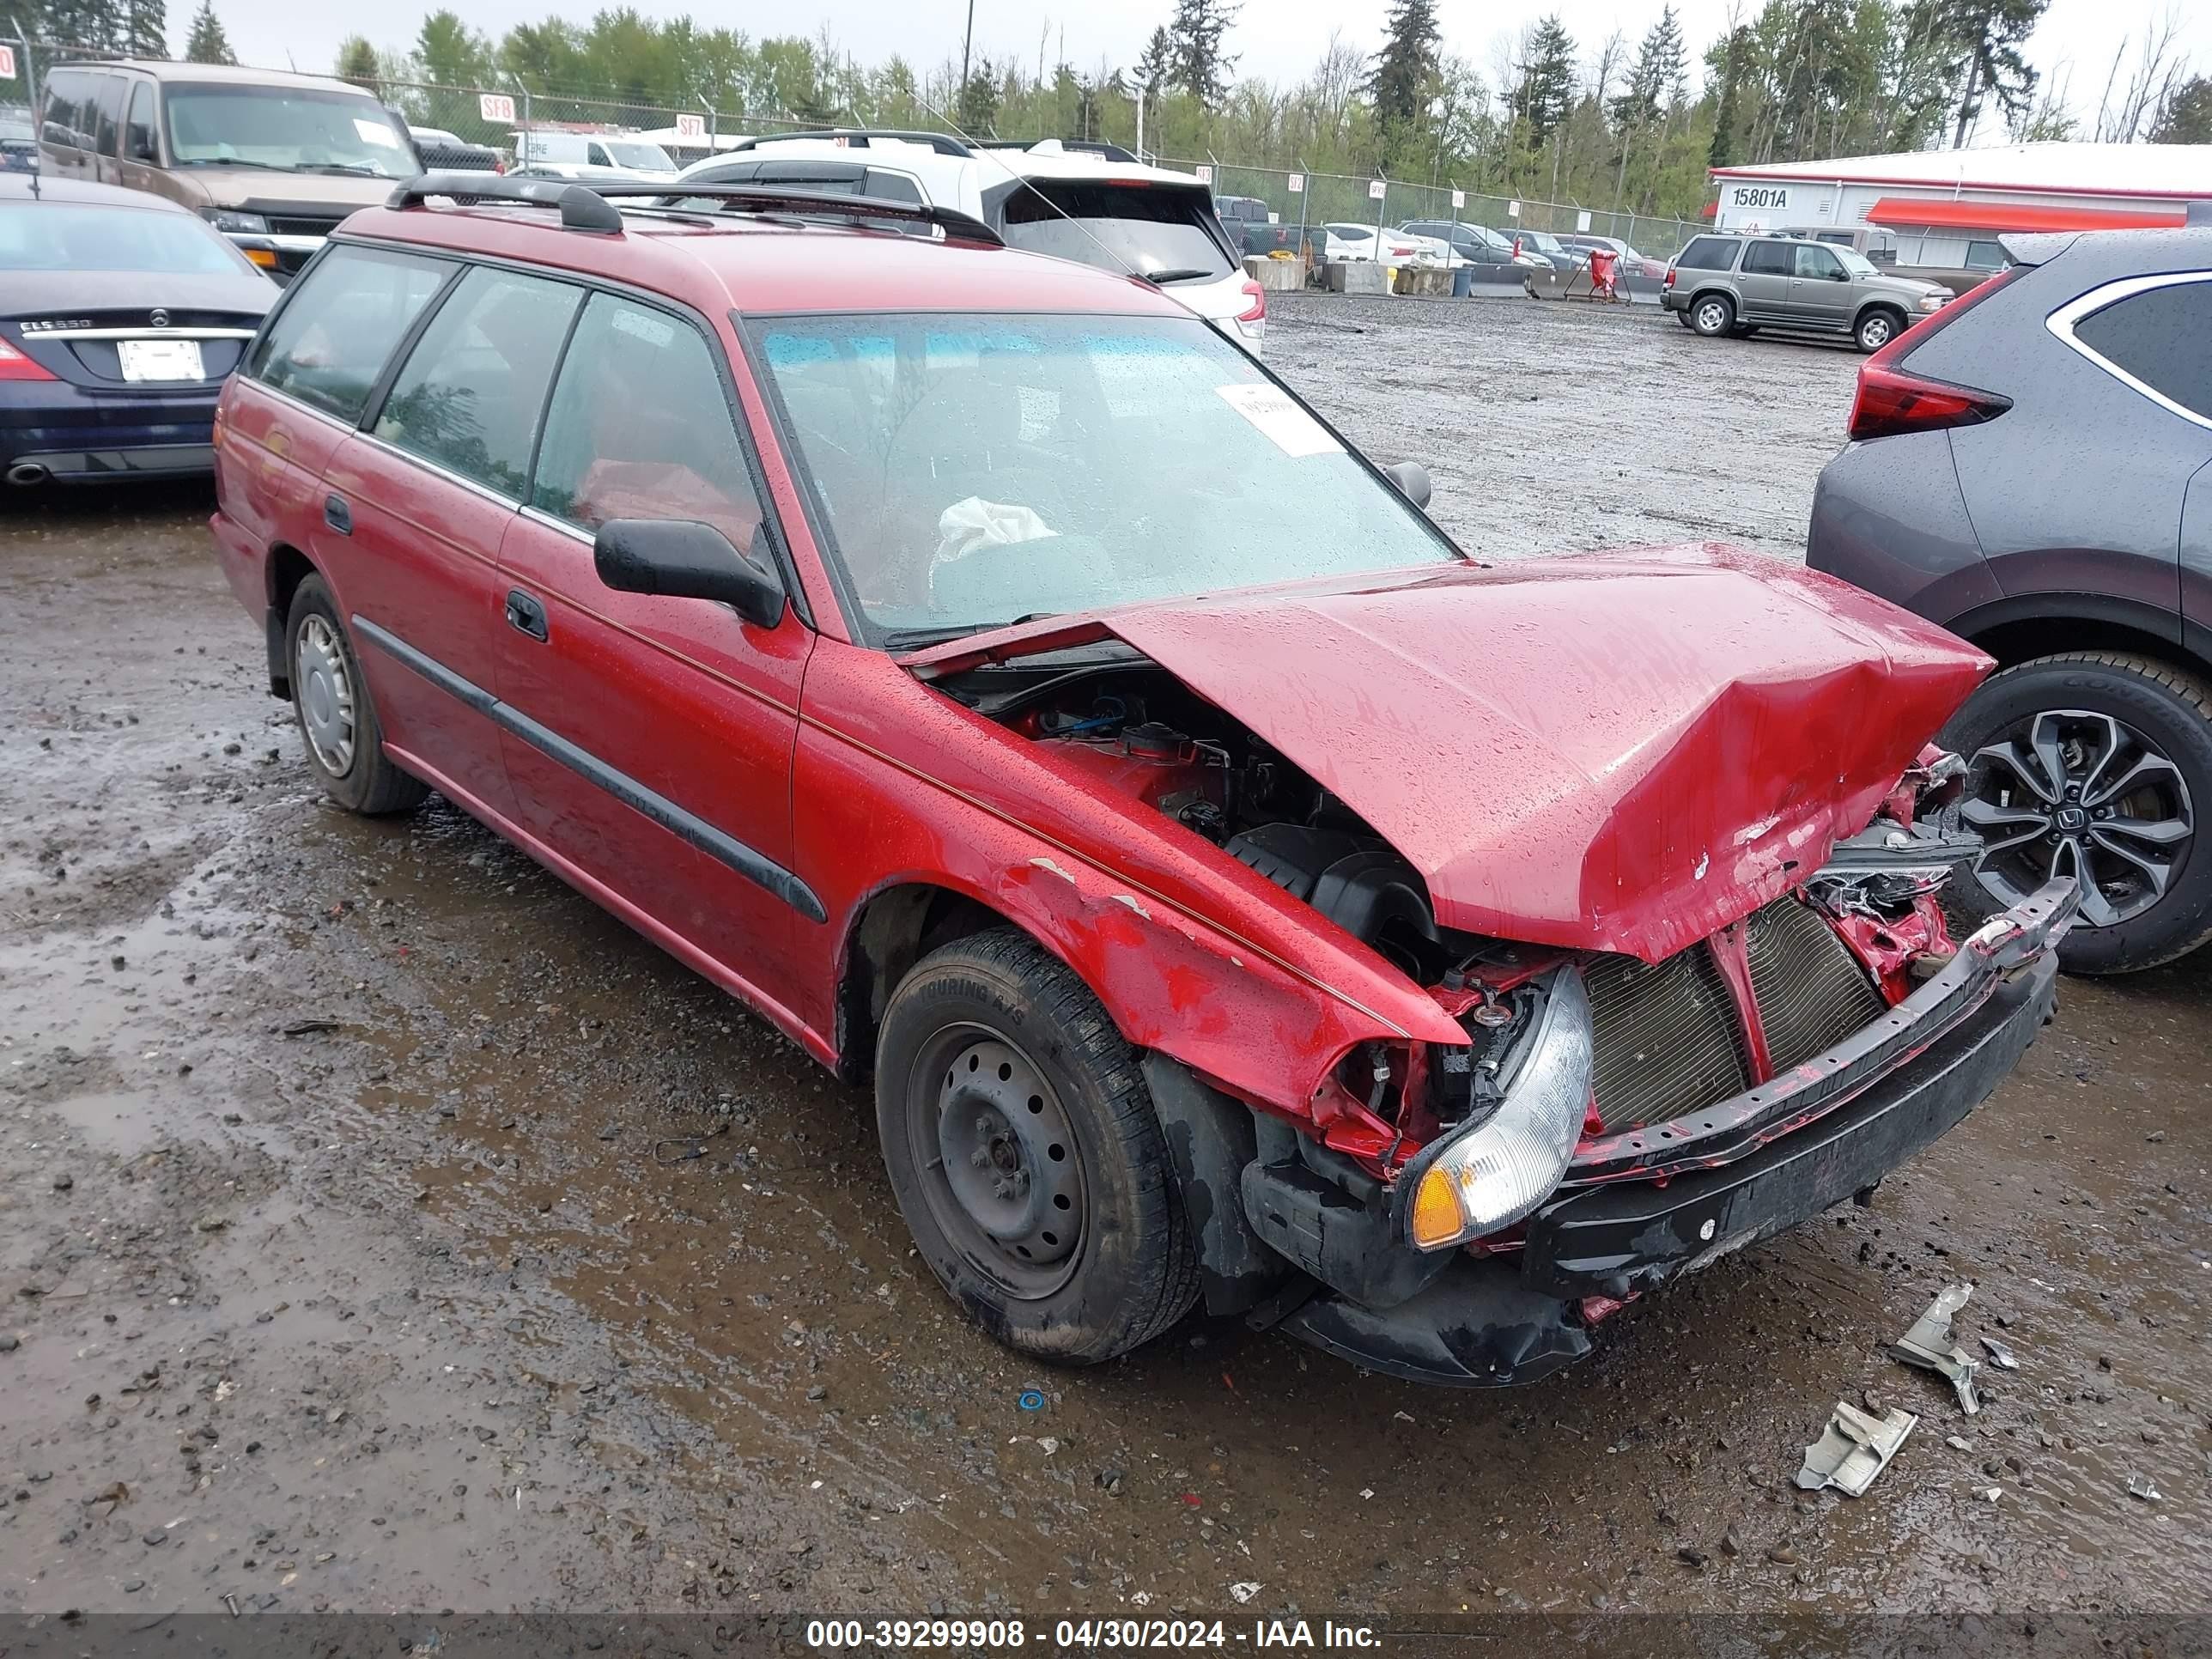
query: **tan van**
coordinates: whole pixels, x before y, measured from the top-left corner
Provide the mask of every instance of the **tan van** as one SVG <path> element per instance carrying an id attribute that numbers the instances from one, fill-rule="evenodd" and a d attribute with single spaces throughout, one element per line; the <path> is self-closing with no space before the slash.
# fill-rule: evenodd
<path id="1" fill-rule="evenodd" d="M 334 227 L 356 210 L 385 202 L 395 185 L 422 170 L 404 123 L 370 92 L 327 78 L 185 63 L 128 60 L 58 64 L 46 71 L 40 119 L 40 165 L 47 175 L 118 185 L 162 195 L 200 213 L 281 283 L 300 270 Z"/>

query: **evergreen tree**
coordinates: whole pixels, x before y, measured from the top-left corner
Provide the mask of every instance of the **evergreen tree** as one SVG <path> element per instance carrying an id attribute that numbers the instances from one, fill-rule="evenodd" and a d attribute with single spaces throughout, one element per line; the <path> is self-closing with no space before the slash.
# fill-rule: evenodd
<path id="1" fill-rule="evenodd" d="M 1176 58 L 1175 45 L 1164 26 L 1156 26 L 1133 68 L 1133 78 L 1136 85 L 1152 94 L 1165 93 Z"/>
<path id="2" fill-rule="evenodd" d="M 1576 46 L 1556 13 L 1541 19 L 1530 37 L 1513 101 L 1516 114 L 1526 124 L 1531 149 L 1540 149 L 1565 122 L 1574 104 Z"/>
<path id="3" fill-rule="evenodd" d="M 1656 123 L 1685 90 L 1686 64 L 1682 29 L 1673 6 L 1668 3 L 1643 40 L 1622 91 L 1611 100 L 1611 115 L 1616 126 L 1625 131 L 1636 131 Z"/>
<path id="4" fill-rule="evenodd" d="M 489 39 L 471 30 L 461 17 L 451 10 L 441 10 L 426 16 L 418 31 L 416 51 L 425 79 L 434 85 L 450 87 L 478 87 L 489 84 L 494 78 L 494 46 Z"/>
<path id="5" fill-rule="evenodd" d="M 164 0 L 124 0 L 122 51 L 131 57 L 151 59 L 167 59 L 169 51 L 166 28 L 166 9 Z"/>
<path id="6" fill-rule="evenodd" d="M 2180 84 L 2162 106 L 2148 135 L 2149 142 L 2160 143 L 2212 144 L 2212 78 L 2197 74 Z"/>
<path id="7" fill-rule="evenodd" d="M 337 53 L 334 70 L 335 76 L 374 90 L 380 77 L 378 55 L 374 46 L 364 36 L 353 34 L 342 42 Z"/>
<path id="8" fill-rule="evenodd" d="M 961 90 L 956 110 L 958 128 L 963 132 L 981 137 L 995 136 L 995 120 L 1002 96 L 1001 84 L 988 59 L 978 59 Z"/>
<path id="9" fill-rule="evenodd" d="M 1988 98 L 1994 97 L 2007 119 L 2019 118 L 2031 101 L 2039 75 L 2027 64 L 2020 49 L 2039 21 L 2050 0 L 1957 0 L 1954 37 L 1963 50 L 1965 75 L 1953 137 L 1953 149 L 1962 148 Z"/>
<path id="10" fill-rule="evenodd" d="M 1738 24 L 1713 46 L 1707 57 L 1709 81 L 1717 87 L 1713 130 L 1707 158 L 1710 167 L 1730 166 L 1740 159 L 1745 82 L 1750 76 L 1756 42 L 1750 27 Z"/>
<path id="11" fill-rule="evenodd" d="M 186 61 L 211 64 L 234 64 L 238 62 L 222 25 L 213 9 L 212 0 L 201 0 L 189 30 L 185 57 Z"/>
<path id="12" fill-rule="evenodd" d="M 1217 106 L 1227 94 L 1230 74 L 1237 60 L 1223 51 L 1224 38 L 1241 8 L 1221 0 L 1177 0 L 1175 15 L 1167 27 L 1173 51 L 1169 78 L 1174 86 L 1208 109 Z"/>
<path id="13" fill-rule="evenodd" d="M 1433 0 L 1395 0 L 1386 21 L 1386 41 L 1374 58 L 1366 88 L 1372 97 L 1378 122 L 1387 128 L 1412 128 L 1419 121 L 1427 90 L 1438 76 L 1440 33 Z"/>

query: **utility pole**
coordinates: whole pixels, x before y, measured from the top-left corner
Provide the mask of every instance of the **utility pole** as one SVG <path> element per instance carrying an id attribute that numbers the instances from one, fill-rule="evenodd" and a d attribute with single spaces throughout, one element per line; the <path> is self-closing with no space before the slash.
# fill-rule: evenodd
<path id="1" fill-rule="evenodd" d="M 953 106 L 957 112 L 969 77 L 974 15 L 974 0 L 968 0 L 966 28 L 964 33 L 960 85 L 956 91 Z"/>

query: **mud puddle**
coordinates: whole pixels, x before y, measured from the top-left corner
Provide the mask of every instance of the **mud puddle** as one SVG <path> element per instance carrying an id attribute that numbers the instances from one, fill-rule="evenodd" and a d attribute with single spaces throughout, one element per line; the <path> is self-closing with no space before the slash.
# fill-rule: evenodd
<path id="1" fill-rule="evenodd" d="M 206 556 L 201 499 L 157 497 L 121 512 L 64 506 L 0 524 L 0 1231 L 1 1608 L 863 1608 L 887 1613 L 1227 1608 L 1230 1584 L 1260 1584 L 1253 1611 L 1767 1607 L 1840 1601 L 1882 1608 L 2196 1608 L 2212 1578 L 2185 1543 L 2212 1530 L 2212 1359 L 2205 1349 L 2210 960 L 2065 995 L 2061 1018 L 1996 1100 L 1875 1195 L 1627 1311 L 1584 1367 L 1511 1394 L 1446 1395 L 1373 1378 L 1279 1338 L 1195 1324 L 1103 1371 L 1049 1372 L 1015 1361 L 957 1319 L 909 1248 L 878 1165 L 869 1101 L 439 800 L 394 823 L 348 820 L 312 794 L 281 709 L 258 691 L 260 643 Z M 1798 1494 L 1790 1477 L 1835 1402 L 1871 1394 L 1923 1421 L 1866 1500 Z M 1976 1283 L 1959 1333 L 2008 1341 L 2022 1369 L 1987 1372 L 1979 1418 L 1882 1352 L 1937 1289 Z M 1351 312 L 1280 308 L 1270 356 L 1317 392 L 1362 384 L 1364 353 L 1429 362 L 1436 343 L 1322 328 Z M 1573 526 L 1511 511 L 1512 478 L 1462 434 L 1462 536 L 1564 545 Z M 1468 360 L 1557 356 L 1559 307 L 1467 306 L 1483 328 Z M 1642 540 L 1692 491 L 1628 468 L 1616 483 Z M 1623 354 L 1709 348 L 1668 323 L 1613 318 Z M 1801 433 L 1761 490 L 1806 493 L 1820 450 Z M 1701 474 L 1728 516 L 1756 522 L 1764 494 Z M 1852 358 L 1783 346 L 1785 360 L 1847 380 Z"/>

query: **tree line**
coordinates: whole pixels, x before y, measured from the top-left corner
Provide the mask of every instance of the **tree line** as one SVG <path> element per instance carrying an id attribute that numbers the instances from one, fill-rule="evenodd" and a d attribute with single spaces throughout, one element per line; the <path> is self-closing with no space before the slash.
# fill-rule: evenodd
<path id="1" fill-rule="evenodd" d="M 663 111 L 712 108 L 728 118 L 958 128 L 979 135 L 1116 141 L 1163 155 L 1262 167 L 1365 175 L 1688 218 L 1709 199 L 1709 167 L 1960 145 L 1982 138 L 2212 143 L 2212 80 L 2190 71 L 2166 27 L 2119 43 L 2093 118 L 2075 114 L 2070 83 L 2052 84 L 2024 52 L 2049 0 L 1765 0 L 1695 52 L 1671 3 L 1634 40 L 1577 40 L 1554 14 L 1496 42 L 1480 63 L 1447 46 L 1433 0 L 1392 0 L 1379 49 L 1370 52 L 1334 33 L 1310 73 L 1289 85 L 1237 74 L 1238 0 L 1176 0 L 1132 63 L 1075 65 L 1047 21 L 1035 46 L 921 64 L 897 54 L 866 64 L 830 34 L 764 36 L 648 17 L 627 6 L 514 26 L 495 40 L 451 9 L 431 14 L 405 46 L 349 38 L 331 70 L 405 101 L 407 87 L 529 88 L 538 95 L 599 99 Z M 162 38 L 162 0 L 33 0 L 41 37 L 139 52 Z M 199 0 L 185 55 L 229 62 L 232 52 L 210 0 Z"/>

